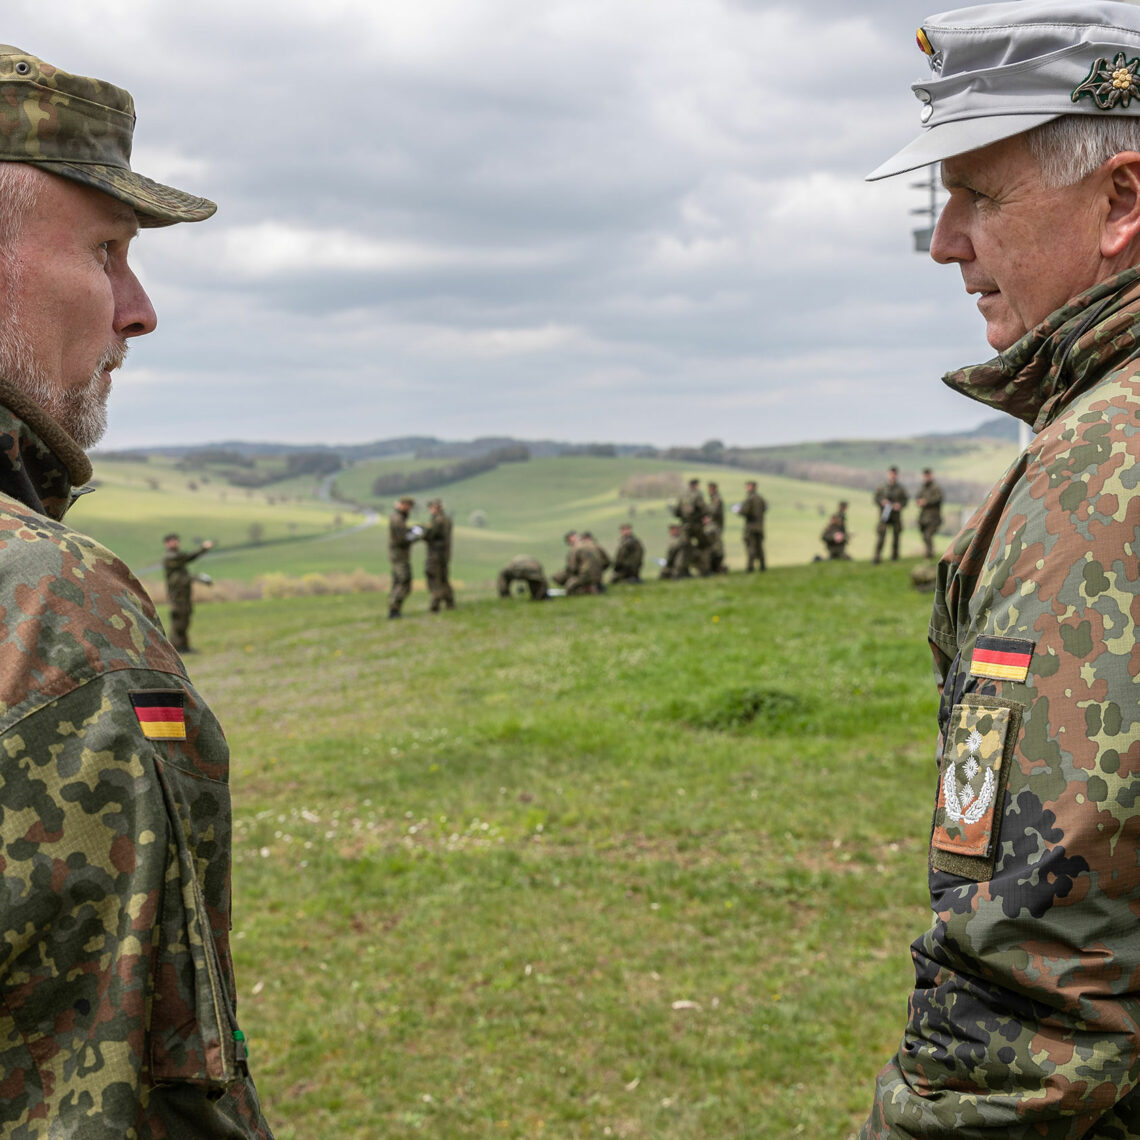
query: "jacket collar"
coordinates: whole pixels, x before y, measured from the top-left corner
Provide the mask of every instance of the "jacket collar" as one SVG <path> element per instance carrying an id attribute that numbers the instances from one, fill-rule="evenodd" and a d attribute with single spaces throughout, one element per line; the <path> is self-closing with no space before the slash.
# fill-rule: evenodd
<path id="1" fill-rule="evenodd" d="M 73 489 L 88 482 L 92 474 L 91 464 L 83 450 L 59 424 L 17 388 L 0 378 L 0 492 L 16 499 L 33 510 L 58 521 L 62 519 L 75 497 Z"/>
<path id="2" fill-rule="evenodd" d="M 945 374 L 943 382 L 966 396 L 1025 421 L 1037 432 L 1051 422 L 1074 398 L 1140 352 L 1140 266 L 1113 277 L 1084 292 L 1053 314 L 1004 352 L 988 362 Z"/>

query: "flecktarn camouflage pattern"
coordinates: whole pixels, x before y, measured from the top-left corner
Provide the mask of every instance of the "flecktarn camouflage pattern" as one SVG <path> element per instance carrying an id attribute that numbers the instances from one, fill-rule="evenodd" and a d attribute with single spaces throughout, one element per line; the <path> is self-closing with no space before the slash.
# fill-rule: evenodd
<path id="1" fill-rule="evenodd" d="M 1131 270 L 1088 291 L 990 363 L 947 376 L 950 386 L 1029 421 L 1039 433 L 964 528 L 940 563 L 930 638 L 942 686 L 940 749 L 930 856 L 931 927 L 912 947 L 916 977 L 903 1044 L 879 1077 L 876 1101 L 863 1138 L 1140 1138 L 1140 647 L 1140 359 L 1140 270 Z"/>
<path id="2" fill-rule="evenodd" d="M 61 523 L 76 463 L 56 462 L 42 438 L 57 431 L 43 415 L 37 431 L 4 408 L 0 413 L 0 877 L 3 887 L 0 977 L 0 1134 L 8 1140 L 82 1137 L 86 1140 L 187 1140 L 208 1137 L 270 1137 L 246 1063 L 246 1044 L 236 1016 L 234 979 L 229 949 L 231 832 L 227 746 L 220 727 L 189 680 L 140 585 L 110 552 Z"/>
<path id="3" fill-rule="evenodd" d="M 25 162 L 101 191 L 127 203 L 138 212 L 140 225 L 151 227 L 203 220 L 217 211 L 214 202 L 150 180 L 129 168 L 136 111 L 130 93 L 101 80 L 73 75 L 15 47 L 0 44 L 0 161 Z"/>

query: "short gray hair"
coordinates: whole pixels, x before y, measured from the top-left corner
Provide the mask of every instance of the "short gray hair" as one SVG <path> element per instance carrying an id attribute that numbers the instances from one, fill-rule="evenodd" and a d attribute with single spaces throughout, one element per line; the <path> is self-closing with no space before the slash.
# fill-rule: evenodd
<path id="1" fill-rule="evenodd" d="M 1118 153 L 1129 151 L 1140 152 L 1140 118 L 1135 116 L 1099 119 L 1081 115 L 1063 115 L 1027 132 L 1025 138 L 1030 154 L 1039 164 L 1044 185 L 1056 190 L 1077 183 Z"/>
<path id="2" fill-rule="evenodd" d="M 0 256 L 9 249 L 18 234 L 25 219 L 34 209 L 38 199 L 42 176 L 38 168 L 19 162 L 0 162 Z"/>

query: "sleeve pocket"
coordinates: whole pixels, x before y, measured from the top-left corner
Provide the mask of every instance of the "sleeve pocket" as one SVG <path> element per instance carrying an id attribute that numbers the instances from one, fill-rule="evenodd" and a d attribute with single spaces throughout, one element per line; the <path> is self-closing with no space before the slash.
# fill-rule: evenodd
<path id="1" fill-rule="evenodd" d="M 157 957 L 149 1023 L 148 1048 L 151 1071 L 154 1081 L 183 1081 L 223 1088 L 244 1074 L 244 1040 L 238 1030 L 230 988 L 223 971 L 191 845 L 193 789 L 181 787 L 183 781 L 195 781 L 195 777 L 157 761 L 155 765 L 169 820 L 169 851 L 163 890 Z"/>
<path id="2" fill-rule="evenodd" d="M 1021 707 L 1015 703 L 979 694 L 968 694 L 951 709 L 945 731 L 940 768 L 939 787 L 932 832 L 930 860 L 932 868 L 977 882 L 992 879 L 1000 837 L 1000 823 L 1007 778 L 1021 724 Z"/>

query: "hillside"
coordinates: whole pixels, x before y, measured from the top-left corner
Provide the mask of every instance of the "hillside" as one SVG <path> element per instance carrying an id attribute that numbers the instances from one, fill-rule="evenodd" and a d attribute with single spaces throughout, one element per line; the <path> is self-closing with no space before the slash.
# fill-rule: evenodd
<path id="1" fill-rule="evenodd" d="M 547 602 L 476 600 L 451 613 L 388 623 L 380 596 L 313 598 L 202 608 L 193 678 L 221 718 L 232 748 L 235 816 L 234 952 L 251 1063 L 278 1140 L 444 1137 L 573 1140 L 609 1136 L 663 1140 L 764 1136 L 847 1140 L 868 1109 L 876 1071 L 898 1044 L 913 973 L 907 944 L 928 925 L 924 870 L 935 774 L 929 757 L 936 705 L 924 635 L 930 600 L 908 588 L 907 567 L 823 564 L 750 577 L 671 583 Z"/>
<path id="2" fill-rule="evenodd" d="M 664 458 L 658 455 L 590 454 L 586 449 L 506 463 L 462 481 L 416 490 L 415 521 L 426 521 L 426 502 L 438 494 L 456 523 L 452 579 L 462 591 L 487 591 L 500 567 L 515 554 L 529 553 L 553 570 L 565 557 L 562 535 L 568 529 L 591 530 L 606 547 L 616 544 L 618 524 L 630 520 L 654 559 L 665 551 L 672 498 L 631 498 L 633 483 L 650 475 L 718 481 L 727 503 L 741 500 L 746 479 L 754 478 L 769 504 L 767 550 L 771 565 L 804 564 L 823 550 L 818 536 L 839 499 L 849 499 L 853 558 L 870 558 L 876 519 L 868 488 L 878 482 L 887 463 L 898 461 L 913 492 L 916 482 L 909 469 L 933 463 L 948 492 L 947 528 L 956 525 L 962 510 L 1003 470 L 1014 453 L 1014 445 L 985 438 L 934 442 L 912 441 L 807 444 L 794 448 L 770 449 L 752 467 Z M 269 573 L 296 577 L 362 570 L 377 575 L 387 574 L 385 519 L 394 495 L 372 493 L 377 477 L 438 468 L 441 455 L 415 452 L 354 461 L 328 473 L 288 476 L 287 455 L 258 454 L 239 464 L 163 455 L 95 458 L 96 493 L 82 498 L 68 521 L 111 547 L 148 581 L 157 582 L 162 534 L 177 529 L 187 546 L 209 536 L 219 545 L 203 566 L 213 577 L 248 584 Z M 729 565 L 738 569 L 744 562 L 739 525 L 731 516 L 725 533 Z M 834 480 L 796 478 L 764 469 L 779 464 L 836 474 Z M 920 551 L 913 508 L 908 514 L 904 551 Z M 240 445 L 218 446 L 215 454 L 239 453 Z M 236 486 L 234 480 L 265 481 L 261 486 Z M 423 554 L 416 550 L 417 573 Z"/>

